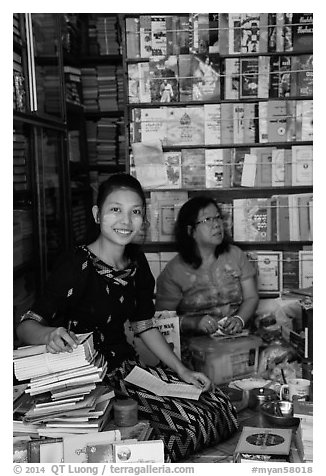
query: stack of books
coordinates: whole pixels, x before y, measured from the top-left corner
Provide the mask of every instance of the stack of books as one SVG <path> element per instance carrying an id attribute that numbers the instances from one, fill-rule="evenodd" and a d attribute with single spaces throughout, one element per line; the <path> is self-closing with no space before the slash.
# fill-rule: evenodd
<path id="1" fill-rule="evenodd" d="M 28 144 L 26 136 L 19 131 L 14 129 L 13 132 L 13 185 L 14 191 L 28 190 L 29 186 L 28 171 L 27 165 L 28 161 Z"/>
<path id="2" fill-rule="evenodd" d="M 34 430 L 41 436 L 59 437 L 65 434 L 75 434 L 95 432 L 101 431 L 109 419 L 114 394 L 113 390 L 101 384 L 106 372 L 107 364 L 102 356 L 94 350 L 92 333 L 78 335 L 79 345 L 71 352 L 64 352 L 57 354 L 46 352 L 46 346 L 28 346 L 14 350 L 14 367 L 16 378 L 21 381 L 29 380 L 23 396 L 16 405 L 15 415 L 20 415 L 22 422 L 17 426 L 35 425 Z M 25 429 L 21 428 L 20 433 Z"/>
<path id="3" fill-rule="evenodd" d="M 296 434 L 296 443 L 300 457 L 303 462 L 313 462 L 313 402 L 308 401 L 304 401 L 294 400 L 293 405 L 293 416 L 299 418 L 300 422 Z"/>
<path id="4" fill-rule="evenodd" d="M 103 16 L 99 16 L 96 20 L 96 31 L 97 41 L 99 49 L 99 54 L 102 55 L 119 54 L 120 51 L 117 33 L 117 20 L 115 16 L 109 17 Z"/>
<path id="5" fill-rule="evenodd" d="M 87 53 L 94 56 L 101 55 L 116 55 L 120 53 L 120 45 L 118 35 L 118 28 L 116 15 L 107 16 L 102 14 L 98 14 L 88 14 L 88 24 Z"/>
<path id="6" fill-rule="evenodd" d="M 117 159 L 117 143 L 118 145 L 117 136 L 118 132 L 117 119 L 115 118 L 101 118 L 97 123 L 96 151 L 96 163 L 105 165 L 109 164 L 116 164 Z"/>
<path id="7" fill-rule="evenodd" d="M 139 449 L 144 448 L 146 440 L 150 439 L 152 429 L 148 421 L 140 421 L 131 427 L 122 427 L 119 429 L 114 425 L 110 424 L 106 431 L 99 433 L 94 433 L 74 435 L 65 435 L 59 438 L 34 438 L 30 440 L 19 441 L 15 442 L 14 449 L 14 454 L 15 462 L 42 463 L 85 463 L 114 462 L 113 455 L 113 450 L 116 444 L 131 444 L 130 450 L 139 443 Z M 146 445 L 147 454 L 150 454 L 149 458 L 153 458 L 152 453 L 148 451 L 153 449 L 153 443 L 148 441 L 149 445 Z M 24 460 L 18 461 L 19 456 L 24 458 Z"/>
<path id="8" fill-rule="evenodd" d="M 118 71 L 117 66 L 108 65 L 110 66 L 86 67 L 81 68 L 81 73 L 82 95 L 86 113 L 87 112 L 107 112 L 118 111 L 118 75 L 120 87 L 119 91 L 121 94 L 121 70 Z"/>
<path id="9" fill-rule="evenodd" d="M 82 105 L 81 84 L 81 69 L 76 67 L 68 66 L 64 66 L 64 72 L 66 91 L 66 95 L 65 100 L 69 103 L 81 106 Z"/>
<path id="10" fill-rule="evenodd" d="M 98 101 L 98 86 L 97 71 L 96 67 L 84 67 L 80 69 L 82 74 L 81 77 L 82 91 L 83 103 L 85 107 L 85 112 L 96 112 L 99 110 Z"/>
<path id="11" fill-rule="evenodd" d="M 98 94 L 98 99 L 99 107 L 100 111 L 112 111 L 118 109 L 117 100 L 117 84 L 116 67 L 113 65 L 104 66 L 100 65 L 97 68 Z"/>

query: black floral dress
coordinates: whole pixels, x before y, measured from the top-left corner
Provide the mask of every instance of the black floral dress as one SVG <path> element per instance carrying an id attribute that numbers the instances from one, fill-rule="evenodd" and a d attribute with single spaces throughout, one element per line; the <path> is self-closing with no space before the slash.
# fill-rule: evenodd
<path id="1" fill-rule="evenodd" d="M 234 433 L 238 427 L 235 409 L 225 394 L 218 390 L 203 393 L 198 401 L 158 396 L 151 392 L 125 382 L 124 378 L 132 369 L 134 365 L 139 365 L 168 382 L 178 382 L 177 375 L 163 367 L 148 368 L 142 365 L 132 346 L 128 344 L 124 329 L 125 320 L 129 320 L 135 333 L 140 334 L 155 326 L 153 318 L 155 311 L 153 301 L 154 280 L 145 256 L 135 244 L 130 253 L 130 263 L 125 270 L 117 270 L 101 261 L 85 246 L 78 247 L 73 254 L 63 258 L 49 279 L 44 294 L 35 302 L 30 310 L 22 316 L 21 320 L 32 319 L 51 326 L 67 326 L 70 320 L 72 330 L 77 333 L 92 331 L 94 336 L 94 347 L 104 355 L 108 362 L 108 369 L 106 381 L 118 391 L 130 396 L 138 402 L 139 417 L 150 421 L 156 436 L 164 441 L 166 461 L 174 462 L 182 460 L 202 448 L 226 439 Z"/>

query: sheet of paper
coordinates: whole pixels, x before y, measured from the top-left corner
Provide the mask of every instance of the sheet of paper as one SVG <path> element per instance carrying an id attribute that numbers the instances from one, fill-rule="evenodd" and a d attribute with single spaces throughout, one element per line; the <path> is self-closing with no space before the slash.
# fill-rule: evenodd
<path id="1" fill-rule="evenodd" d="M 166 383 L 166 395 L 169 396 L 198 400 L 202 390 L 190 384 L 176 383 L 177 384 L 169 383 L 171 384 Z"/>
<path id="2" fill-rule="evenodd" d="M 165 383 L 160 379 L 156 377 L 150 373 L 139 367 L 135 366 L 125 379 L 125 381 L 141 387 L 154 393 L 161 396 L 165 395 L 164 390 L 165 392 Z"/>
<path id="3" fill-rule="evenodd" d="M 193 385 L 182 383 L 169 383 L 165 382 L 158 378 L 152 375 L 152 374 L 137 366 L 135 366 L 125 379 L 125 381 L 133 384 L 143 388 L 152 392 L 157 395 L 162 396 L 170 396 L 198 400 L 202 390 L 197 388 Z"/>

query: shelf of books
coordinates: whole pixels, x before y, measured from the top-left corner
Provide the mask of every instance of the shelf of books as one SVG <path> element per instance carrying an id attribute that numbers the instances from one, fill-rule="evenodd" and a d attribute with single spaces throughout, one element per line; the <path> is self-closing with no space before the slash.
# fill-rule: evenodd
<path id="1" fill-rule="evenodd" d="M 62 14 L 62 40 L 64 64 L 65 93 L 67 117 L 69 162 L 71 185 L 72 228 L 74 244 L 89 242 L 89 234 L 92 235 L 93 221 L 91 209 L 99 184 L 114 172 L 125 170 L 124 153 L 124 122 L 122 61 L 119 26 L 117 14 L 99 14 Z"/>
<path id="2" fill-rule="evenodd" d="M 20 316 L 29 308 L 37 293 L 42 290 L 55 254 L 67 249 L 69 245 L 69 219 L 67 198 L 66 161 L 64 144 L 66 132 L 65 128 L 62 83 L 62 69 L 59 50 L 60 46 L 58 28 L 59 15 L 45 14 L 13 14 L 13 30 L 14 34 L 13 59 L 13 283 L 13 300 L 14 324 L 16 325 Z"/>
<path id="3" fill-rule="evenodd" d="M 125 82 L 128 119 L 126 152 L 128 168 L 141 182 L 147 192 L 149 224 L 144 247 L 157 272 L 173 253 L 173 227 L 180 206 L 194 194 L 203 193 L 215 196 L 225 216 L 225 225 L 233 241 L 249 252 L 262 273 L 273 272 L 277 278 L 270 290 L 280 292 L 286 285 L 288 262 L 295 267 L 298 284 L 310 284 L 312 255 L 313 165 L 313 61 L 312 46 L 313 16 L 309 13 L 232 13 L 226 14 L 208 13 L 204 14 L 125 14 L 122 21 Z M 300 275 L 299 266 L 306 268 Z"/>
<path id="4" fill-rule="evenodd" d="M 94 14 L 80 14 L 82 41 L 81 39 L 80 73 L 87 143 L 86 145 L 88 160 L 90 184 L 95 196 L 99 184 L 114 172 L 125 170 L 124 157 L 125 153 L 124 118 L 124 91 L 121 46 L 121 40 L 120 27 L 117 14 L 94 13 Z"/>
<path id="5" fill-rule="evenodd" d="M 83 94 L 81 80 L 81 68 L 80 68 L 82 23 L 79 14 L 61 14 L 61 30 L 64 70 L 64 83 L 67 129 L 67 141 L 70 184 L 71 223 L 72 229 L 72 241 L 74 245 L 78 245 L 87 241 L 87 230 L 91 220 L 92 192 L 89 181 L 89 170 L 88 163 L 86 131 Z"/>

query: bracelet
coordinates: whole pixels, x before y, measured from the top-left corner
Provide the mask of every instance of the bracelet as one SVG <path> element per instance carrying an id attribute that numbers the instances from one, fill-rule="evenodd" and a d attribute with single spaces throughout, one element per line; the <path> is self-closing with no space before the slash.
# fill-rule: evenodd
<path id="1" fill-rule="evenodd" d="M 240 315 L 234 315 L 230 317 L 237 318 L 241 321 L 243 329 L 245 327 L 245 323 L 243 319 Z"/>

